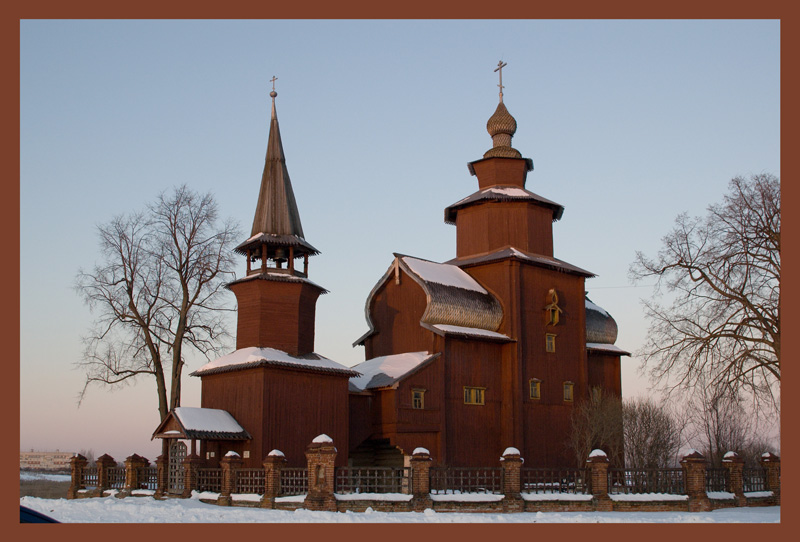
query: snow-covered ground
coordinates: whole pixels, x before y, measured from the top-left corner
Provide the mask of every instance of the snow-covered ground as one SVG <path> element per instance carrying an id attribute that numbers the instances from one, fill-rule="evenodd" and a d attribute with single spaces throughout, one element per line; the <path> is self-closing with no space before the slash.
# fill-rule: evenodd
<path id="1" fill-rule="evenodd" d="M 121 499 L 110 497 L 72 500 L 26 497 L 20 498 L 20 504 L 63 522 L 76 523 L 353 523 L 649 523 L 780 523 L 780 507 L 731 508 L 704 513 L 674 512 L 595 512 L 491 514 L 475 513 L 438 513 L 431 510 L 414 513 L 389 513 L 372 511 L 353 513 L 314 512 L 305 510 L 284 511 L 238 507 L 223 507 L 204 503 L 197 499 L 173 499 L 157 501 L 151 497 L 132 497 Z"/>
<path id="2" fill-rule="evenodd" d="M 35 480 L 43 480 L 59 482 L 70 482 L 72 477 L 68 474 L 55 474 L 36 472 L 20 472 L 20 480 L 26 480 L 30 481 Z"/>

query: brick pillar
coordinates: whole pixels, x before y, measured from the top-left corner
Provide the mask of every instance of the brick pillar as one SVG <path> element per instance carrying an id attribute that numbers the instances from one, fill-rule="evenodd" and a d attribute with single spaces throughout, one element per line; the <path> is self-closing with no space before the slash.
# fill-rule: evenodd
<path id="1" fill-rule="evenodd" d="M 722 465 L 728 470 L 728 483 L 725 491 L 735 494 L 735 501 L 737 506 L 746 506 L 746 500 L 743 493 L 743 475 L 744 461 L 736 452 L 730 451 L 723 456 Z"/>
<path id="2" fill-rule="evenodd" d="M 275 499 L 280 495 L 281 489 L 281 471 L 287 461 L 283 453 L 279 450 L 272 450 L 264 459 L 263 464 L 265 471 L 265 490 L 264 495 L 261 501 L 261 506 L 265 508 L 275 508 Z"/>
<path id="3" fill-rule="evenodd" d="M 602 450 L 596 449 L 591 452 L 587 462 L 587 466 L 590 470 L 590 484 L 595 510 L 600 511 L 612 511 L 613 507 L 613 503 L 608 494 L 608 476 L 609 460 L 606 454 Z"/>
<path id="4" fill-rule="evenodd" d="M 430 496 L 430 469 L 432 465 L 432 459 L 428 450 L 424 448 L 416 448 L 413 452 L 410 462 L 412 499 L 410 503 L 411 509 L 415 511 L 422 511 L 428 508 L 432 508 L 433 502 Z"/>
<path id="5" fill-rule="evenodd" d="M 197 490 L 197 472 L 199 467 L 203 464 L 203 460 L 196 454 L 190 454 L 183 460 L 184 474 L 184 489 L 182 495 L 183 498 L 190 498 L 193 491 Z"/>
<path id="6" fill-rule="evenodd" d="M 224 506 L 230 506 L 232 502 L 231 494 L 235 492 L 236 480 L 236 472 L 241 466 L 243 461 L 239 454 L 230 450 L 219 463 L 222 469 L 221 492 L 217 504 Z"/>
<path id="7" fill-rule="evenodd" d="M 81 481 L 84 469 L 85 469 L 88 463 L 87 459 L 83 456 L 79 454 L 75 454 L 70 460 L 71 478 L 71 483 L 67 493 L 67 499 L 73 499 L 78 498 L 78 491 L 83 488 Z"/>
<path id="8" fill-rule="evenodd" d="M 133 454 L 125 459 L 125 484 L 123 493 L 127 495 L 131 494 L 133 490 L 139 489 L 140 484 L 138 468 L 146 467 L 149 463 L 149 461 L 143 457 L 137 454 Z"/>
<path id="9" fill-rule="evenodd" d="M 688 511 L 692 512 L 709 511 L 711 507 L 710 501 L 707 496 L 706 489 L 706 475 L 707 461 L 703 455 L 693 449 L 691 452 L 680 461 L 684 473 L 685 491 L 689 498 L 688 507 Z"/>
<path id="10" fill-rule="evenodd" d="M 503 503 L 503 512 L 524 512 L 524 502 L 520 494 L 521 488 L 521 468 L 524 461 L 520 456 L 520 452 L 517 448 L 509 447 L 504 451 L 503 455 L 500 459 L 503 470 L 503 490 L 504 494 Z"/>
<path id="11" fill-rule="evenodd" d="M 334 464 L 337 452 L 332 440 L 328 436 L 323 434 L 315 438 L 307 448 L 305 453 L 308 467 L 308 480 L 309 490 L 304 502 L 306 508 L 312 510 L 337 511 L 337 505 L 334 493 L 335 475 Z"/>
<path id="12" fill-rule="evenodd" d="M 159 499 L 163 498 L 168 492 L 168 457 L 165 453 L 156 458 L 157 476 L 157 487 L 153 498 Z"/>
<path id="13" fill-rule="evenodd" d="M 766 472 L 766 490 L 774 492 L 773 493 L 776 505 L 780 505 L 780 457 L 768 452 L 761 456 L 760 464 Z"/>
<path id="14" fill-rule="evenodd" d="M 108 469 L 113 467 L 116 465 L 116 461 L 109 454 L 105 454 L 100 457 L 96 461 L 98 477 L 97 488 L 98 496 L 103 496 L 104 490 L 109 489 L 110 485 L 108 473 Z"/>

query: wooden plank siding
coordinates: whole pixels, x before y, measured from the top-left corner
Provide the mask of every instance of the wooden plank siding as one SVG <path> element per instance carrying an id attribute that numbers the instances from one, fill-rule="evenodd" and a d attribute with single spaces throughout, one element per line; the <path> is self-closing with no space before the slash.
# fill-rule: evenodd
<path id="1" fill-rule="evenodd" d="M 621 369 L 620 356 L 618 355 L 594 352 L 588 354 L 588 384 L 590 389 L 595 386 L 599 386 L 603 389 L 603 393 L 611 393 L 621 398 Z"/>
<path id="2" fill-rule="evenodd" d="M 457 216 L 457 229 L 456 252 L 458 258 L 465 258 L 490 252 L 506 246 L 512 246 L 523 251 L 549 256 L 553 256 L 553 247 L 552 228 L 553 210 L 527 201 L 502 201 L 500 202 L 486 202 L 461 209 Z"/>

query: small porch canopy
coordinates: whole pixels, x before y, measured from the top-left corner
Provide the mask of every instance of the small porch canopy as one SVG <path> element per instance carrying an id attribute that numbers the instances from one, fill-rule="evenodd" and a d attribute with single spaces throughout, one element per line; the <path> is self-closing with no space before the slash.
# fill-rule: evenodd
<path id="1" fill-rule="evenodd" d="M 170 412 L 153 433 L 151 440 L 156 438 L 165 439 L 180 439 L 191 440 L 191 453 L 195 455 L 195 440 L 251 440 L 251 436 L 226 410 L 194 407 L 177 407 Z"/>

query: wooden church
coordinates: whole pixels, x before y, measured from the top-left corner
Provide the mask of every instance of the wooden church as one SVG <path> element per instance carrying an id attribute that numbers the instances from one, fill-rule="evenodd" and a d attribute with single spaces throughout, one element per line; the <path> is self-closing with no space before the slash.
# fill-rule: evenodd
<path id="1" fill-rule="evenodd" d="M 246 466 L 257 467 L 272 449 L 282 450 L 291 466 L 305 465 L 304 449 L 319 433 L 331 436 L 338 448 L 337 465 L 402 466 L 416 447 L 427 447 L 437 464 L 453 466 L 492 466 L 509 445 L 518 448 L 529 466 L 572 466 L 574 455 L 566 448 L 574 403 L 597 394 L 621 395 L 620 357 L 629 354 L 614 345 L 618 329 L 612 317 L 585 297 L 585 280 L 593 273 L 554 257 L 552 225 L 562 217 L 564 207 L 525 188 L 534 163 L 510 145 L 518 125 L 503 103 L 502 80 L 499 104 L 487 124 L 493 147 L 467 166 L 478 182 L 478 190 L 444 209 L 444 221 L 457 227 L 456 258 L 442 263 L 397 254 L 366 299 L 367 332 L 353 344 L 364 346 L 366 361 L 349 369 L 314 352 L 315 303 L 326 290 L 309 280 L 308 259 L 319 252 L 305 239 L 283 152 L 273 92 L 269 140 L 251 237 L 234 249 L 246 259 L 246 276 L 229 284 L 238 301 L 237 350 L 192 372 L 202 380 L 201 408 L 175 408 L 159 427 L 153 437 L 191 442 L 192 451 L 213 465 L 231 449 L 243 457 Z"/>

